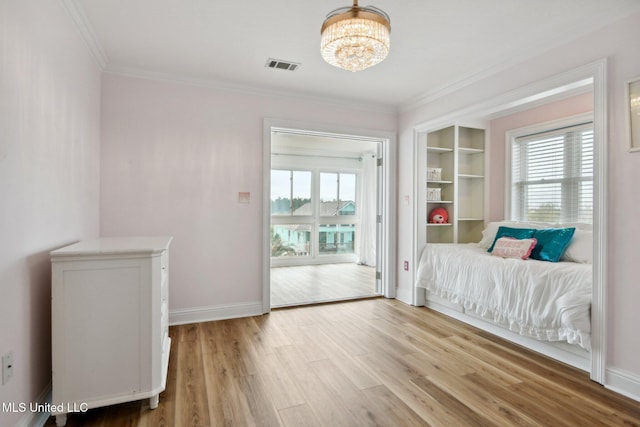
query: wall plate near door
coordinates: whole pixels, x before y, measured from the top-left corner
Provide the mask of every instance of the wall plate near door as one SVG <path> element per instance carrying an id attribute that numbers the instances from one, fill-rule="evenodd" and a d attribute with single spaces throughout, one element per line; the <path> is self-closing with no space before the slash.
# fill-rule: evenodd
<path id="1" fill-rule="evenodd" d="M 2 385 L 6 385 L 13 375 L 14 364 L 13 361 L 13 352 L 10 352 L 2 356 Z"/>

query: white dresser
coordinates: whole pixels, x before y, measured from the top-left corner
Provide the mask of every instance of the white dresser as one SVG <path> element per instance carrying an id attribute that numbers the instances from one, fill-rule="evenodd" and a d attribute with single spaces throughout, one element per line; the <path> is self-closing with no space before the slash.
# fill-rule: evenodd
<path id="1" fill-rule="evenodd" d="M 67 413 L 123 402 L 149 398 L 151 408 L 157 408 L 159 393 L 165 389 L 170 345 L 168 334 L 168 249 L 172 237 L 127 237 L 123 238 L 105 238 L 83 241 L 51 252 L 52 272 L 52 411 L 58 426 L 65 426 Z"/>

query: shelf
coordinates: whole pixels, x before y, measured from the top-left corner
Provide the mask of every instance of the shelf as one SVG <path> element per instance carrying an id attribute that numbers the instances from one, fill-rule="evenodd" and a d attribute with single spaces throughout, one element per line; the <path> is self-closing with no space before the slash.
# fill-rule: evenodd
<path id="1" fill-rule="evenodd" d="M 459 153 L 466 154 L 480 154 L 484 153 L 484 150 L 482 149 L 468 148 L 459 147 L 458 149 Z"/>
<path id="2" fill-rule="evenodd" d="M 454 150 L 451 148 L 433 147 L 434 146 L 429 147 L 428 145 L 427 150 L 427 152 L 436 153 L 446 153 L 451 152 Z"/>
<path id="3" fill-rule="evenodd" d="M 423 189 L 420 193 L 421 200 L 418 204 L 420 218 L 427 219 L 426 226 L 418 231 L 421 241 L 423 233 L 426 243 L 465 243 L 481 241 L 485 220 L 483 212 L 485 203 L 484 197 L 487 169 L 486 156 L 487 152 L 485 143 L 486 129 L 469 127 L 453 124 L 446 127 L 418 133 L 417 140 L 420 145 L 419 159 L 422 167 L 418 170 Z M 448 211 L 449 223 L 445 224 L 428 223 L 430 211 L 440 208 Z M 439 174 L 429 170 L 440 169 Z"/>

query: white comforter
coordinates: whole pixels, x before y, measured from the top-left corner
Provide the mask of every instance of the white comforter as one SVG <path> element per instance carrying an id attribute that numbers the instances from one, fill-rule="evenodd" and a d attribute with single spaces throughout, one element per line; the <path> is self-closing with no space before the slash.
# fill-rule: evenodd
<path id="1" fill-rule="evenodd" d="M 431 292 L 452 302 L 460 304 L 484 318 L 502 325 L 520 334 L 541 340 L 556 341 L 565 340 L 571 344 L 578 344 L 586 350 L 590 350 L 590 314 L 592 279 L 592 265 L 569 262 L 554 263 L 534 260 L 506 259 L 490 255 L 485 249 L 473 244 L 427 244 L 422 253 L 417 275 L 418 279 L 417 286 L 425 288 Z"/>

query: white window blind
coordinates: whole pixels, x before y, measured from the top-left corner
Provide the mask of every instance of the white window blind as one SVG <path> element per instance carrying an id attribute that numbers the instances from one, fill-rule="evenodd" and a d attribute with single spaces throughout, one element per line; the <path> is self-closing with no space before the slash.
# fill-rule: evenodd
<path id="1" fill-rule="evenodd" d="M 511 211 L 512 219 L 517 221 L 570 222 L 592 223 L 593 193 L 593 123 L 586 123 L 578 125 L 515 138 L 512 148 L 512 183 L 511 196 L 512 206 Z"/>

